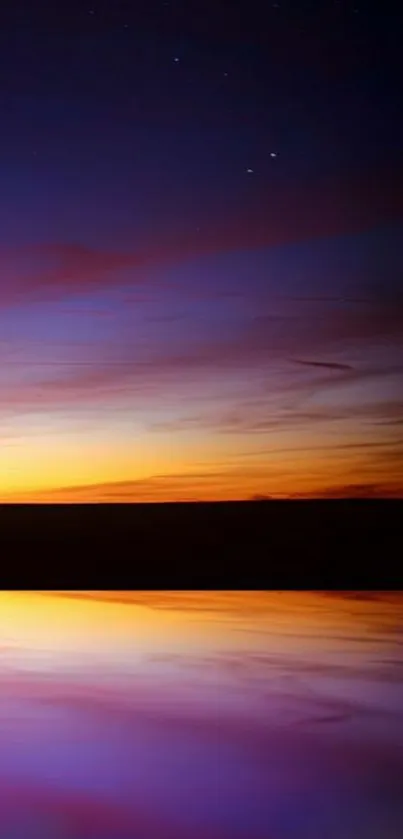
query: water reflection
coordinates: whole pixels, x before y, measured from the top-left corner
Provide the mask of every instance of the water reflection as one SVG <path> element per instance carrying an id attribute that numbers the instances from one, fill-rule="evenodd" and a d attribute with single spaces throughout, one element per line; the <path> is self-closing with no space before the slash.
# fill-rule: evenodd
<path id="1" fill-rule="evenodd" d="M 403 774 L 403 595 L 397 594 L 190 592 L 0 593 L 0 839 L 68 836 L 77 839 L 137 839 L 146 835 L 152 839 L 295 839 L 397 839 L 403 835 L 403 806 L 400 793 Z"/>

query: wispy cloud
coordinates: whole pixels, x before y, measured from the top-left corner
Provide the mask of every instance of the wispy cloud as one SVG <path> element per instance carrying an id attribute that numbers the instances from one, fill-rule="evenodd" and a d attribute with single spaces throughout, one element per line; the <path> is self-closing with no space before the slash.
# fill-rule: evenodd
<path id="1" fill-rule="evenodd" d="M 184 235 L 173 229 L 166 234 L 144 242 L 141 247 L 120 252 L 92 248 L 81 242 L 45 242 L 20 248 L 18 252 L 3 249 L 0 255 L 0 305 L 16 304 L 32 300 L 59 299 L 68 295 L 115 287 L 118 276 L 122 284 L 131 285 L 148 283 L 147 271 L 155 266 L 170 265 L 190 258 L 239 249 L 253 249 L 360 231 L 403 216 L 402 192 L 399 186 L 402 174 L 386 169 L 377 173 L 377 191 L 372 190 L 374 172 L 345 173 L 345 177 L 310 186 L 308 196 L 306 187 L 293 188 L 288 194 L 260 195 L 253 204 L 243 211 L 238 210 L 224 222 L 221 218 L 213 218 L 203 233 L 195 232 Z"/>
<path id="2" fill-rule="evenodd" d="M 224 498 L 241 499 L 249 496 L 254 488 L 263 491 L 268 480 L 279 480 L 287 476 L 287 469 L 280 465 L 263 466 L 228 465 L 221 469 L 212 468 L 201 471 L 154 475 L 142 479 L 55 488 L 39 492 L 2 497 L 3 503 L 11 500 L 47 502 L 107 503 L 175 501 L 219 500 Z M 291 467 L 288 474 L 292 475 Z"/>
<path id="3" fill-rule="evenodd" d="M 85 359 L 75 356 L 74 360 L 30 359 L 9 359 L 11 374 L 0 383 L 2 409 L 12 411 L 65 407 L 84 407 L 107 400 L 110 406 L 125 398 L 149 399 L 153 396 L 161 401 L 166 398 L 174 384 L 178 395 L 187 392 L 195 395 L 203 382 L 211 388 L 214 381 L 233 376 L 249 390 L 249 399 L 229 398 L 227 411 L 216 410 L 209 414 L 196 412 L 187 416 L 151 421 L 156 429 L 177 430 L 194 427 L 215 427 L 222 430 L 267 430 L 279 424 L 297 426 L 302 424 L 320 422 L 361 416 L 365 422 L 399 424 L 403 413 L 401 400 L 380 398 L 362 406 L 350 404 L 348 391 L 343 388 L 371 382 L 401 380 L 403 375 L 403 360 L 385 361 L 380 366 L 356 364 L 335 360 L 287 358 L 287 350 L 294 344 L 312 342 L 309 334 L 298 335 L 300 326 L 293 321 L 286 335 L 282 334 L 274 317 L 270 322 L 249 320 L 223 342 L 206 341 L 198 346 L 184 347 L 181 353 L 166 352 L 141 359 L 136 343 L 123 342 L 118 346 L 102 344 L 97 359 Z M 339 388 L 341 395 L 339 405 L 310 405 L 305 400 Z M 330 346 L 333 355 L 339 356 L 342 348 Z M 21 374 L 25 369 L 33 372 L 21 381 Z M 257 379 L 250 379 L 250 370 L 256 371 Z M 321 349 L 327 349 L 325 336 Z M 7 371 L 7 356 L 3 370 Z"/>
<path id="4" fill-rule="evenodd" d="M 304 366 L 318 368 L 322 368 L 339 371 L 350 371 L 354 369 L 352 365 L 334 362 L 315 361 L 311 361 L 298 359 L 291 359 L 295 363 Z"/>
<path id="5" fill-rule="evenodd" d="M 403 499 L 403 478 L 400 483 L 388 482 L 374 482 L 350 483 L 337 485 L 320 490 L 317 490 L 313 493 L 295 493 L 293 497 L 300 498 L 316 497 L 325 499 L 350 498 L 390 498 Z"/>
<path id="6" fill-rule="evenodd" d="M 389 452 L 394 458 L 397 468 L 390 470 L 383 458 L 383 451 L 380 445 L 378 458 L 373 464 L 371 446 L 356 449 L 354 466 L 347 448 L 334 446 L 333 452 L 337 457 L 332 486 L 324 485 L 324 462 L 329 463 L 329 451 L 313 449 L 317 456 L 316 462 L 310 458 L 310 472 L 308 488 L 295 492 L 291 489 L 296 482 L 303 486 L 306 482 L 303 477 L 297 475 L 293 459 L 284 460 L 281 448 L 278 453 L 280 458 L 272 458 L 268 452 L 255 463 L 229 462 L 221 468 L 205 467 L 203 471 L 184 472 L 152 475 L 141 479 L 62 487 L 26 494 L 20 493 L 3 497 L 1 502 L 14 501 L 34 501 L 44 503 L 115 503 L 185 501 L 203 501 L 229 499 L 237 500 L 259 496 L 308 498 L 367 497 L 386 497 L 403 498 L 403 445 L 399 443 L 394 454 L 392 443 Z M 350 472 L 363 474 L 368 473 L 368 478 L 358 482 L 338 482 L 337 478 Z M 298 451 L 307 459 L 308 450 L 302 448 Z M 377 473 L 381 476 L 378 480 L 373 480 Z"/>

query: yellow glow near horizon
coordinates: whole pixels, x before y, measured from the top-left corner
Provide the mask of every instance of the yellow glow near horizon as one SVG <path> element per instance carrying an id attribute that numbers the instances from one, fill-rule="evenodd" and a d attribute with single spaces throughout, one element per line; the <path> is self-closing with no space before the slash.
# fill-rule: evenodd
<path id="1" fill-rule="evenodd" d="M 356 632 L 359 639 L 364 637 L 366 644 L 376 643 L 377 625 L 392 632 L 397 628 L 398 607 L 402 605 L 401 595 L 396 594 L 396 609 L 392 608 L 393 601 L 372 603 L 365 600 L 347 600 L 335 595 L 324 596 L 315 592 L 235 592 L 231 591 L 207 592 L 182 591 L 82 592 L 0 592 L 0 634 L 6 649 L 12 655 L 20 650 L 37 648 L 49 665 L 57 665 L 56 654 L 80 654 L 113 660 L 114 650 L 119 649 L 135 663 L 161 650 L 170 653 L 207 651 L 218 646 L 224 650 L 230 650 L 234 644 L 240 648 L 258 647 L 267 652 L 286 651 L 290 646 L 301 651 L 313 643 L 319 650 L 325 637 L 327 649 L 342 650 L 344 634 L 350 640 Z M 240 635 L 239 630 L 250 626 L 260 631 L 256 633 Z"/>
<path id="2" fill-rule="evenodd" d="M 91 432 L 57 433 L 20 437 L 2 447 L 0 467 L 0 500 L 59 502 L 90 501 L 133 501 L 217 500 L 247 498 L 257 494 L 267 494 L 281 497 L 301 493 L 319 494 L 326 489 L 350 484 L 401 485 L 401 463 L 397 457 L 395 464 L 387 456 L 384 462 L 374 457 L 374 450 L 361 445 L 354 452 L 352 435 L 342 438 L 350 445 L 337 447 L 337 436 L 316 435 L 310 432 L 300 436 L 279 431 L 257 437 L 245 434 L 223 436 L 218 433 L 179 435 L 161 434 L 108 431 L 95 423 Z M 128 485 L 120 491 L 120 483 Z"/>

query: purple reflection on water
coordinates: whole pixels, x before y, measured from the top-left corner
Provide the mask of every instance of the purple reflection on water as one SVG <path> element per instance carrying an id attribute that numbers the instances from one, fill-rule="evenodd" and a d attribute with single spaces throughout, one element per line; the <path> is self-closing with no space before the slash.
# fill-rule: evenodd
<path id="1" fill-rule="evenodd" d="M 67 837 L 84 839 L 274 839 L 397 839 L 403 837 L 403 805 L 401 794 L 403 771 L 403 599 L 386 597 L 365 601 L 319 595 L 255 595 L 200 595 L 199 601 L 163 594 L 158 601 L 149 596 L 146 604 L 151 616 L 144 631 L 135 600 L 113 607 L 103 602 L 100 615 L 114 641 L 107 650 L 99 647 L 98 609 L 79 604 L 74 614 L 66 610 L 66 621 L 46 660 L 42 646 L 50 620 L 49 616 L 40 635 L 41 595 L 31 595 L 30 608 L 38 610 L 38 637 L 31 647 L 21 627 L 21 611 L 8 610 L 0 672 L 0 839 Z M 85 643 L 73 638 L 73 622 L 85 617 L 88 642 L 84 659 L 79 654 Z M 153 621 L 157 608 L 164 613 L 156 632 Z M 116 629 L 121 614 L 128 618 Z"/>

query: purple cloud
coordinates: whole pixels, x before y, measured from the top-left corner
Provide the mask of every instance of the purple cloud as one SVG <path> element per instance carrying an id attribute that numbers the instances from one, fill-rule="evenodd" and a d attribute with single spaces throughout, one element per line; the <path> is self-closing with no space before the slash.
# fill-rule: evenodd
<path id="1" fill-rule="evenodd" d="M 334 362 L 315 361 L 311 361 L 298 359 L 292 359 L 293 363 L 295 363 L 304 366 L 316 368 L 322 368 L 339 371 L 351 371 L 354 369 L 351 365 Z"/>

